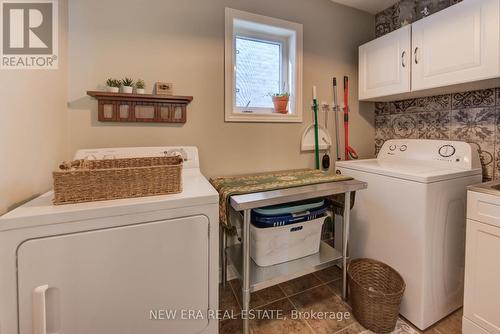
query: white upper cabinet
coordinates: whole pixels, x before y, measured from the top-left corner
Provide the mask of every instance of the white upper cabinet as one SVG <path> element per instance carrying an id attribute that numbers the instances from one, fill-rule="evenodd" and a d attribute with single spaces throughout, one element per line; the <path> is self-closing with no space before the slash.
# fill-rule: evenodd
<path id="1" fill-rule="evenodd" d="M 459 3 L 361 46 L 359 50 L 359 100 L 385 100 L 398 97 L 404 98 L 462 91 L 471 88 L 477 89 L 497 86 L 500 81 L 500 0 L 464 0 Z"/>
<path id="2" fill-rule="evenodd" d="M 464 1 L 435 14 L 414 23 L 412 30 L 413 61 L 412 66 L 412 91 L 464 83 L 493 78 L 499 76 L 499 46 L 500 33 L 499 22 L 500 9 L 498 0 L 464 0 Z"/>
<path id="3" fill-rule="evenodd" d="M 406 26 L 359 47 L 359 98 L 362 100 L 371 98 L 408 92 L 410 91 L 411 44 L 411 26 Z"/>

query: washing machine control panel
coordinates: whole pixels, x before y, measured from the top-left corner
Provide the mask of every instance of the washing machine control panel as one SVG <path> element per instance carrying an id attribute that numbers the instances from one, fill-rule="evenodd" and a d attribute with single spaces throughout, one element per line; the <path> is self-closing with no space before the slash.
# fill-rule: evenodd
<path id="1" fill-rule="evenodd" d="M 456 148 L 452 145 L 449 144 L 445 145 L 444 145 L 439 148 L 438 152 L 441 157 L 446 158 L 452 157 L 456 152 Z"/>
<path id="2" fill-rule="evenodd" d="M 384 143 L 378 154 L 378 160 L 412 160 L 427 161 L 456 168 L 480 168 L 480 163 L 479 158 L 478 149 L 475 145 L 457 141 L 435 140 L 401 139 L 396 140 L 389 140 Z"/>

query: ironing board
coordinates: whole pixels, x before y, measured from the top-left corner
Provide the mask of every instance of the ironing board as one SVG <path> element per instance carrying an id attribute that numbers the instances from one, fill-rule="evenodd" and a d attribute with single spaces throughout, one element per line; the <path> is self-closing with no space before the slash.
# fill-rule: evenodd
<path id="1" fill-rule="evenodd" d="M 239 194 L 228 195 L 228 203 L 231 209 L 235 211 L 242 221 L 242 243 L 227 247 L 226 229 L 221 229 L 222 251 L 222 265 L 223 269 L 222 276 L 223 286 L 227 281 L 227 260 L 231 261 L 242 283 L 242 314 L 249 314 L 250 306 L 250 293 L 332 266 L 342 262 L 343 276 L 342 299 L 347 300 L 347 266 L 348 256 L 347 251 L 349 235 L 351 193 L 367 188 L 367 183 L 350 178 L 334 179 L 324 182 L 288 187 L 284 186 L 278 189 Z M 268 206 L 321 197 L 326 197 L 340 194 L 344 194 L 343 245 L 341 253 L 325 242 L 321 242 L 319 253 L 292 261 L 267 267 L 259 267 L 250 259 L 250 234 L 251 210 Z M 243 334 L 250 334 L 250 329 L 248 316 L 243 318 Z"/>

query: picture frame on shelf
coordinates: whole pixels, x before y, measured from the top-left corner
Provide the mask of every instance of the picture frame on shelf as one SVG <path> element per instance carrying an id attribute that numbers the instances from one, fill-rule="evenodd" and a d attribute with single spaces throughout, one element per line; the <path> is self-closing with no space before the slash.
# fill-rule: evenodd
<path id="1" fill-rule="evenodd" d="M 156 83 L 155 84 L 155 94 L 158 95 L 173 95 L 173 85 L 172 83 L 158 82 Z"/>

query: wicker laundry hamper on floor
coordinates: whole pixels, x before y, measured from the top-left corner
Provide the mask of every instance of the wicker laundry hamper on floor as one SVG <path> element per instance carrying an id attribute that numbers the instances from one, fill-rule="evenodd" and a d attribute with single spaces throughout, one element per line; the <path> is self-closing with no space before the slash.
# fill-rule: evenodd
<path id="1" fill-rule="evenodd" d="M 399 273 L 389 266 L 381 262 L 370 259 L 356 259 L 351 261 L 348 267 L 348 278 L 353 314 L 362 326 L 376 333 L 388 333 L 393 331 L 398 318 L 401 302 L 405 288 L 405 282 Z"/>

